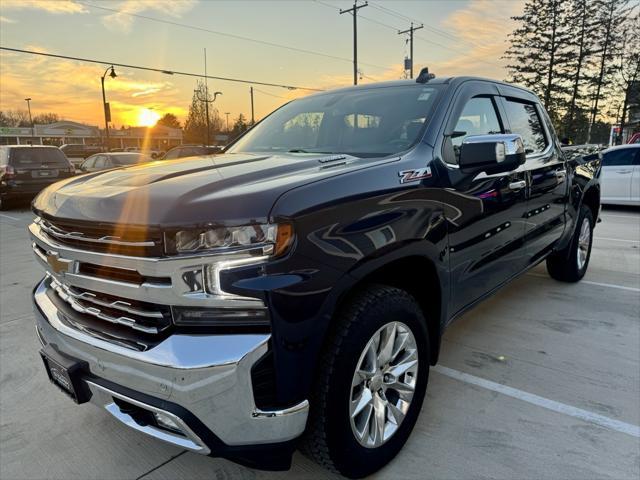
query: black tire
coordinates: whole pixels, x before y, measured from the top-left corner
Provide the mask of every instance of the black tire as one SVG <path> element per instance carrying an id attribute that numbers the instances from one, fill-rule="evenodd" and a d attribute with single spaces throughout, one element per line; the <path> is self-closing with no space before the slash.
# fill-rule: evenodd
<path id="1" fill-rule="evenodd" d="M 369 285 L 354 296 L 338 313 L 334 328 L 330 334 L 318 367 L 315 387 L 311 397 L 311 409 L 306 431 L 301 447 L 302 452 L 323 467 L 350 478 L 362 478 L 375 472 L 392 460 L 405 444 L 417 420 L 427 387 L 429 366 L 429 341 L 424 316 L 416 300 L 405 291 L 382 285 Z M 380 446 L 371 449 L 360 444 L 352 431 L 349 407 L 352 393 L 352 379 L 364 348 L 377 331 L 390 322 L 400 322 L 409 328 L 415 339 L 418 353 L 418 367 L 413 398 L 403 420 L 393 435 Z"/>
<path id="2" fill-rule="evenodd" d="M 583 205 L 581 208 L 575 230 L 569 244 L 561 251 L 555 252 L 548 257 L 546 263 L 548 272 L 551 277 L 557 280 L 565 282 L 578 282 L 583 278 L 588 268 L 591 252 L 593 237 L 594 219 L 590 208 Z M 579 250 L 581 247 L 580 237 L 584 222 L 588 222 L 588 244 L 586 248 L 586 257 L 582 264 L 579 258 Z"/>

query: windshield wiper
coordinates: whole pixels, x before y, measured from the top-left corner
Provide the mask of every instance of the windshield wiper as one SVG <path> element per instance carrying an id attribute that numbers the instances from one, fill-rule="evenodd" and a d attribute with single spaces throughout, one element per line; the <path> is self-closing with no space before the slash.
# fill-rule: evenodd
<path id="1" fill-rule="evenodd" d="M 288 153 L 304 153 L 323 154 L 332 154 L 333 152 L 314 151 L 304 150 L 306 149 L 294 148 L 296 149 L 292 149 L 288 150 Z"/>

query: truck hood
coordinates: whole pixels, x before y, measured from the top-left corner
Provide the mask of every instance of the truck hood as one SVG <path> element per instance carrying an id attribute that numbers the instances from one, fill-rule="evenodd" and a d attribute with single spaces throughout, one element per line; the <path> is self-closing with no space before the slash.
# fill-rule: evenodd
<path id="1" fill-rule="evenodd" d="M 315 154 L 285 154 L 270 155 L 248 154 L 226 154 L 195 157 L 171 161 L 157 161 L 142 165 L 82 175 L 50 186 L 34 200 L 33 209 L 37 214 L 62 219 L 138 225 L 187 226 L 214 223 L 240 224 L 267 221 L 269 212 L 276 199 L 291 188 L 363 166 L 370 162 L 349 156 L 335 156 Z"/>

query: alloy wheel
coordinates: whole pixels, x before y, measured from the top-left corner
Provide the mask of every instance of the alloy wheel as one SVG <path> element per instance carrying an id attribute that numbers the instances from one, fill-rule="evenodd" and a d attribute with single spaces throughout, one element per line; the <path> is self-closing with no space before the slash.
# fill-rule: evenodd
<path id="1" fill-rule="evenodd" d="M 589 252 L 589 249 L 591 241 L 590 223 L 588 218 L 584 218 L 582 223 L 580 229 L 578 240 L 577 257 L 577 265 L 579 270 L 583 269 L 586 263 Z"/>
<path id="2" fill-rule="evenodd" d="M 376 448 L 388 441 L 398 430 L 409 410 L 415 390 L 418 368 L 418 351 L 415 338 L 408 326 L 401 322 L 390 322 L 378 330 L 367 343 L 358 361 L 351 385 L 350 416 L 352 431 L 358 442 L 366 448 Z"/>

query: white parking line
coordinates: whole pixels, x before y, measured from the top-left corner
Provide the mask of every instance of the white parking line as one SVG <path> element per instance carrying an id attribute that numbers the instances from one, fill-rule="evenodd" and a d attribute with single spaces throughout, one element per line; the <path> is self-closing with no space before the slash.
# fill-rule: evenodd
<path id="1" fill-rule="evenodd" d="M 622 218 L 629 219 L 640 219 L 640 216 L 623 215 L 609 214 L 605 212 L 603 212 L 602 216 L 603 220 L 607 218 L 608 217 Z"/>
<path id="2" fill-rule="evenodd" d="M 432 370 L 456 380 L 477 386 L 512 397 L 555 412 L 564 414 L 591 423 L 635 437 L 640 438 L 640 426 L 631 424 L 617 420 L 595 413 L 552 400 L 533 394 L 497 383 L 478 377 L 443 366 L 437 364 Z"/>
<path id="3" fill-rule="evenodd" d="M 594 239 L 598 240 L 613 241 L 631 243 L 640 243 L 640 240 L 635 240 L 621 239 L 606 237 L 600 237 L 594 236 Z"/>
<path id="4" fill-rule="evenodd" d="M 592 285 L 617 289 L 628 291 L 636 292 L 640 292 L 640 288 L 624 286 L 620 285 L 596 282 L 585 280 L 581 280 L 580 283 Z M 541 278 L 545 278 L 549 279 L 548 275 L 533 273 L 528 273 L 525 275 Z"/>
<path id="5" fill-rule="evenodd" d="M 2 217 L 10 219 L 16 221 L 20 221 L 20 219 L 15 217 L 10 216 L 5 214 L 0 214 L 0 217 Z"/>

